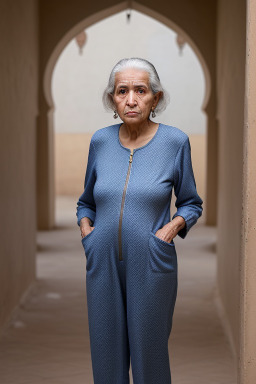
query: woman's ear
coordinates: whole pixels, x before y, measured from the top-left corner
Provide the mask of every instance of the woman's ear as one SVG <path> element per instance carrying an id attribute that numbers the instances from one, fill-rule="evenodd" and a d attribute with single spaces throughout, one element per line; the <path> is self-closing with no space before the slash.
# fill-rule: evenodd
<path id="1" fill-rule="evenodd" d="M 112 103 L 113 109 L 115 109 L 115 105 L 113 95 L 109 93 L 108 96 L 110 103 L 111 105 Z"/>
<path id="2" fill-rule="evenodd" d="M 162 97 L 163 96 L 163 92 L 161 91 L 157 92 L 154 96 L 154 101 L 153 106 L 156 107 L 159 101 Z"/>

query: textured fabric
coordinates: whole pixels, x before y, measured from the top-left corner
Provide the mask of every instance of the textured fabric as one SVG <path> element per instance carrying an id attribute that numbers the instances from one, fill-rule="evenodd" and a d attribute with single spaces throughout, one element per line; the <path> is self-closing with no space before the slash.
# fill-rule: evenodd
<path id="1" fill-rule="evenodd" d="M 129 164 L 130 149 L 123 146 L 119 139 L 119 130 L 121 123 L 102 128 L 96 131 L 91 138 L 84 184 L 84 190 L 77 203 L 77 225 L 83 217 L 89 217 L 95 229 L 81 240 L 86 256 L 86 281 L 88 316 L 94 384 L 129 384 L 129 371 L 130 357 L 134 384 L 171 384 L 171 373 L 169 361 L 168 344 L 177 292 L 178 263 L 174 240 L 169 243 L 162 240 L 155 235 L 156 231 L 170 221 L 170 205 L 173 187 L 176 198 L 176 211 L 172 218 L 180 215 L 185 219 L 186 225 L 178 234 L 183 240 L 202 213 L 202 200 L 197 193 L 191 160 L 190 138 L 178 128 L 160 123 L 157 132 L 147 144 L 134 150 L 123 210 L 121 247 L 123 260 L 119 260 L 119 241 L 118 234 L 122 197 Z"/>

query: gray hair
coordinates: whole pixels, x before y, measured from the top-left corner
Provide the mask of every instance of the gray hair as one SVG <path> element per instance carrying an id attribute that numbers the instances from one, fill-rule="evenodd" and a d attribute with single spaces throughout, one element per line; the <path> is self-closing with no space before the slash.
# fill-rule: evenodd
<path id="1" fill-rule="evenodd" d="M 115 94 L 114 93 L 115 85 L 115 76 L 117 72 L 121 72 L 128 68 L 132 68 L 139 69 L 145 71 L 149 73 L 149 82 L 152 93 L 155 94 L 161 90 L 162 94 L 156 107 L 154 112 L 161 112 L 166 109 L 169 102 L 169 95 L 167 91 L 162 87 L 159 76 L 153 64 L 146 60 L 141 58 L 134 57 L 132 58 L 125 58 L 120 60 L 113 68 L 110 74 L 108 84 L 103 93 L 102 99 L 104 107 L 107 111 L 111 111 L 115 109 L 115 106 L 111 95 Z"/>

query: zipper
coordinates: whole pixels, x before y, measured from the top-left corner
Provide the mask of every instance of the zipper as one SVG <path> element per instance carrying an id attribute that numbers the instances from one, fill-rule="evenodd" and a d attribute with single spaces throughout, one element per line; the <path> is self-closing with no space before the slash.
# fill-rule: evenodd
<path id="1" fill-rule="evenodd" d="M 133 158 L 134 150 L 135 149 L 131 149 L 130 151 L 129 164 L 127 173 L 126 178 L 125 185 L 123 191 L 122 198 L 120 215 L 119 220 L 118 243 L 119 241 L 119 261 L 121 261 L 123 260 L 122 255 L 122 242 L 121 237 L 122 233 L 122 221 L 124 204 L 127 187 L 130 173 Z"/>

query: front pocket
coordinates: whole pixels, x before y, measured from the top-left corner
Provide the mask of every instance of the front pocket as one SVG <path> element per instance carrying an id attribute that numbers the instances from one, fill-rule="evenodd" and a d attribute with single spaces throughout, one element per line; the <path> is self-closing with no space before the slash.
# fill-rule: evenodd
<path id="1" fill-rule="evenodd" d="M 177 275 L 177 256 L 174 242 L 169 243 L 163 240 L 158 237 L 151 231 L 149 239 L 149 261 L 151 269 L 155 272 L 169 273 L 176 277 Z"/>

